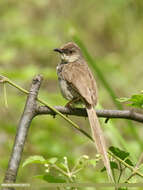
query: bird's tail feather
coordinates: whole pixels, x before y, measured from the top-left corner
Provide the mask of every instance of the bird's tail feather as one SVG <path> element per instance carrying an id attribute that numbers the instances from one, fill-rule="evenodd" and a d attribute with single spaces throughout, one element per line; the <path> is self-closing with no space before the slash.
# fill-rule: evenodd
<path id="1" fill-rule="evenodd" d="M 94 107 L 91 106 L 86 108 L 87 110 L 89 121 L 91 128 L 92 135 L 95 142 L 96 147 L 98 152 L 102 155 L 103 161 L 107 171 L 108 176 L 112 182 L 114 181 L 113 178 L 109 160 L 107 153 L 105 141 L 102 130 L 100 126 L 100 124 L 97 116 Z"/>

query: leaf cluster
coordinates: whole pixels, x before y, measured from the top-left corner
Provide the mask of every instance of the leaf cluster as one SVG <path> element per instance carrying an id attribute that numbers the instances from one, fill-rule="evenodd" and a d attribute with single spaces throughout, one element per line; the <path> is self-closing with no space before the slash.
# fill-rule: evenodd
<path id="1" fill-rule="evenodd" d="M 128 103 L 126 104 L 133 107 L 142 108 L 143 110 L 143 90 L 141 93 L 137 94 L 133 94 L 130 98 L 124 97 L 117 99 L 119 102 L 123 102 Z"/>

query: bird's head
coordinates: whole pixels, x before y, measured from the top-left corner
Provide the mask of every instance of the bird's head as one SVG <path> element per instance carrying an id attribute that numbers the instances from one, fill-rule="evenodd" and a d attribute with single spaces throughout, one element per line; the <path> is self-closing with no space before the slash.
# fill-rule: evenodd
<path id="1" fill-rule="evenodd" d="M 54 51 L 59 52 L 61 54 L 61 58 L 64 62 L 68 62 L 68 63 L 77 61 L 79 58 L 82 58 L 81 50 L 80 49 L 75 43 L 71 42 L 70 42 L 68 43 L 67 43 L 61 47 L 59 48 L 54 49 Z"/>

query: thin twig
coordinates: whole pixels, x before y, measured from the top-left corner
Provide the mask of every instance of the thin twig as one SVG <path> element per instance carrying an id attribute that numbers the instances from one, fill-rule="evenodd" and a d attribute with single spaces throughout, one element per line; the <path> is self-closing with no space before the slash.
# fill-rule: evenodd
<path id="1" fill-rule="evenodd" d="M 54 165 L 50 166 L 54 168 L 67 177 L 69 177 L 68 173 L 67 173 L 62 169 L 55 164 L 52 164 Z"/>
<path id="2" fill-rule="evenodd" d="M 141 163 L 143 159 L 143 152 L 140 156 L 138 161 L 135 167 L 134 166 L 134 170 L 131 174 L 125 181 L 125 183 L 129 183 L 128 182 L 134 175 L 136 175 L 137 171 L 138 169 L 139 171 L 139 166 Z"/>
<path id="3" fill-rule="evenodd" d="M 7 95 L 5 82 L 3 85 L 4 95 L 4 99 L 5 107 L 8 108 Z"/>
<path id="4" fill-rule="evenodd" d="M 119 176 L 117 182 L 119 183 L 121 177 L 123 172 L 123 171 L 120 161 L 119 163 L 120 171 Z"/>
<path id="5" fill-rule="evenodd" d="M 137 174 L 138 176 L 143 177 L 143 174 L 141 172 L 137 171 L 134 170 L 134 167 L 133 167 L 127 163 L 123 160 L 116 156 L 110 151 L 108 151 L 108 154 L 112 156 L 114 158 L 120 162 L 129 169 Z"/>
<path id="6" fill-rule="evenodd" d="M 15 138 L 15 140 L 10 158 L 8 166 L 3 183 L 14 183 L 16 180 L 17 174 L 21 159 L 24 146 L 30 125 L 32 120 L 35 115 L 35 109 L 37 105 L 36 104 L 36 100 L 42 79 L 42 77 L 38 75 L 33 79 L 31 87 L 25 106 L 24 111 L 21 117 L 17 131 Z M 2 189 L 5 190 L 13 190 L 13 188 L 9 187 L 10 188 L 6 187 Z"/>

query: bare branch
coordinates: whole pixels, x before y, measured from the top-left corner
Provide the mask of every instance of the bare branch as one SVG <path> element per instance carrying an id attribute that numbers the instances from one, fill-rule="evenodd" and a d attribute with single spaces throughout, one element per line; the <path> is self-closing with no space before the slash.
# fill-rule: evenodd
<path id="1" fill-rule="evenodd" d="M 111 118 L 117 118 L 133 120 L 139 122 L 143 123 L 143 114 L 135 112 L 136 111 L 130 110 L 96 110 L 98 117 Z M 63 114 L 68 115 L 72 115 L 84 117 L 87 117 L 87 114 L 86 109 L 82 108 L 73 108 L 71 109 L 67 107 L 58 106 L 54 106 L 56 107 L 54 108 Z M 43 114 L 56 115 L 56 113 L 47 107 L 45 106 L 39 106 L 36 111 L 36 114 L 39 115 Z"/>
<path id="2" fill-rule="evenodd" d="M 17 131 L 13 148 L 10 158 L 7 171 L 6 172 L 4 180 L 4 183 L 14 183 L 16 180 L 16 178 L 19 166 L 21 159 L 24 146 L 25 142 L 28 132 L 28 130 L 30 126 L 32 120 L 35 115 L 36 101 L 39 88 L 42 81 L 42 77 L 39 75 L 33 79 L 31 87 L 25 106 L 24 111 L 21 117 Z M 11 190 L 14 188 L 3 188 L 3 190 Z"/>
<path id="3" fill-rule="evenodd" d="M 86 132 L 81 129 L 80 128 L 79 126 L 67 117 L 53 107 L 49 105 L 46 101 L 43 100 L 38 97 L 37 96 L 37 101 L 46 106 L 54 112 L 59 115 L 65 120 L 69 123 L 70 123 L 72 127 L 80 131 L 85 135 L 88 137 L 90 136 L 86 133 Z M 20 86 L 11 81 L 10 79 L 4 76 L 0 75 L 0 83 L 7 83 L 12 86 L 16 88 L 22 92 L 26 94 L 29 94 L 29 92 Z"/>

